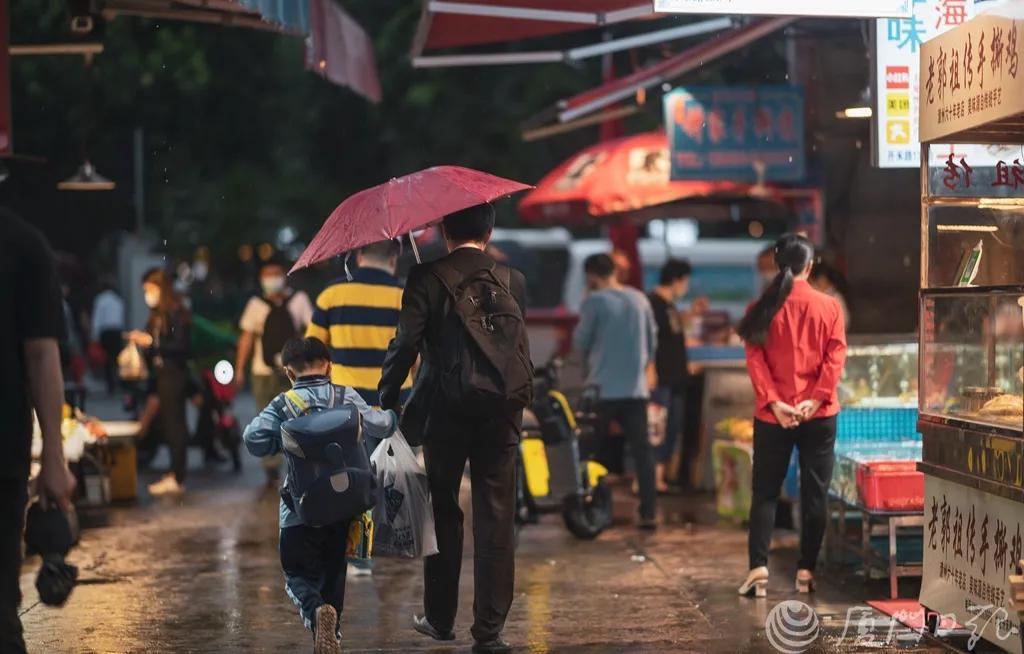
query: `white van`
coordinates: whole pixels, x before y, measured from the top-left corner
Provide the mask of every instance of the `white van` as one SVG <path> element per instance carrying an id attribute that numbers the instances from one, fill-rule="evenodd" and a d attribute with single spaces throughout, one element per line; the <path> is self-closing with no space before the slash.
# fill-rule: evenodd
<path id="1" fill-rule="evenodd" d="M 528 304 L 527 319 L 534 364 L 543 364 L 555 353 L 564 351 L 585 292 L 584 260 L 593 254 L 610 252 L 612 244 L 606 239 L 576 239 L 564 228 L 536 229 L 495 229 L 491 242 L 504 256 L 509 264 L 524 272 L 527 282 Z M 760 288 L 756 259 L 766 242 L 741 239 L 711 239 L 699 240 L 689 245 L 671 245 L 660 239 L 642 238 L 638 244 L 645 290 L 649 290 L 657 284 L 660 269 L 670 257 L 687 259 L 693 267 L 689 297 L 707 297 L 713 310 L 726 311 L 733 322 L 739 319 Z"/>
<path id="2" fill-rule="evenodd" d="M 526 273 L 530 310 L 551 311 L 573 315 L 577 313 L 585 292 L 584 260 L 593 254 L 611 252 L 611 243 L 605 239 L 573 239 L 568 230 L 559 228 L 537 230 L 495 229 L 491 242 L 508 258 L 508 262 Z M 669 258 L 687 259 L 694 266 L 689 297 L 707 297 L 714 309 L 727 311 L 733 320 L 737 320 L 760 289 L 756 263 L 757 256 L 767 242 L 742 239 L 702 239 L 690 245 L 671 245 L 661 240 L 643 237 L 638 244 L 645 290 L 649 290 L 657 284 L 660 269 Z"/>

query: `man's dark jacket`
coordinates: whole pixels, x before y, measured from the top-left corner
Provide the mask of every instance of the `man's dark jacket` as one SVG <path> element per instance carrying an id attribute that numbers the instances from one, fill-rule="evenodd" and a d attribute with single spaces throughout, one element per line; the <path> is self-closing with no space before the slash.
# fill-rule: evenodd
<path id="1" fill-rule="evenodd" d="M 499 280 L 510 279 L 510 290 L 525 316 L 526 285 L 524 275 L 513 268 L 507 277 L 507 267 L 495 263 L 491 256 L 476 248 L 464 247 L 455 250 L 439 261 L 417 265 L 410 270 L 406 283 L 396 335 L 390 344 L 383 366 L 379 388 L 381 408 L 394 409 L 398 403 L 401 386 L 418 355 L 422 356 L 422 366 L 402 415 L 402 432 L 411 443 L 417 444 L 422 440 L 429 440 L 431 432 L 444 428 L 443 409 L 435 392 L 438 384 L 434 373 L 441 330 L 453 324 L 446 316 L 449 294 L 433 271 L 442 263 L 467 276 L 479 270 L 495 265 Z"/>

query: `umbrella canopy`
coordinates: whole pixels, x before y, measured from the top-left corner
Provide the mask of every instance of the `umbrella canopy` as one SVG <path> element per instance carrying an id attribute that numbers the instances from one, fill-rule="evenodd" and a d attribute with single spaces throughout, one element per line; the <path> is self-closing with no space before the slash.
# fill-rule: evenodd
<path id="1" fill-rule="evenodd" d="M 722 181 L 669 181 L 670 162 L 667 136 L 663 130 L 603 142 L 582 151 L 561 164 L 539 182 L 537 188 L 523 198 L 519 205 L 519 215 L 526 222 L 579 223 L 611 215 L 642 211 L 661 205 L 672 206 L 684 201 L 727 201 L 752 198 L 759 194 L 752 185 Z"/>
<path id="2" fill-rule="evenodd" d="M 438 166 L 392 180 L 350 196 L 335 209 L 296 263 L 292 272 L 371 243 L 399 237 L 437 222 L 449 214 L 531 188 L 524 184 L 471 169 L 455 166 Z"/>

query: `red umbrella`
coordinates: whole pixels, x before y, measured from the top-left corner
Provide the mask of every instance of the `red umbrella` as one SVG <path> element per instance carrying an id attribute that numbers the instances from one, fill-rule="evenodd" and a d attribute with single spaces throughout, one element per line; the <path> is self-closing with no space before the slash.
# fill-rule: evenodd
<path id="1" fill-rule="evenodd" d="M 666 133 L 660 130 L 603 142 L 582 151 L 561 164 L 539 182 L 537 188 L 523 198 L 519 205 L 520 216 L 526 222 L 583 223 L 599 218 L 630 213 L 649 218 L 650 208 L 663 205 L 667 208 L 679 202 L 707 201 L 712 202 L 758 197 L 758 190 L 751 185 L 724 181 L 669 181 L 669 151 Z"/>
<path id="2" fill-rule="evenodd" d="M 335 209 L 296 263 L 292 271 L 306 267 L 374 242 L 396 238 L 440 221 L 446 215 L 533 187 L 524 184 L 471 169 L 455 166 L 438 166 L 392 180 L 350 196 Z"/>

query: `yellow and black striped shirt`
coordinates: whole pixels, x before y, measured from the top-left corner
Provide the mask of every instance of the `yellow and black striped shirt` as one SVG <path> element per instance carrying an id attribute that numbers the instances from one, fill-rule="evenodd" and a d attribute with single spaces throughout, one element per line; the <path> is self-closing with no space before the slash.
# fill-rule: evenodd
<path id="1" fill-rule="evenodd" d="M 340 280 L 329 285 L 317 298 L 311 322 L 305 335 L 322 340 L 330 350 L 332 362 L 332 383 L 353 388 L 372 406 L 379 406 L 378 386 L 382 366 L 388 346 L 396 331 L 403 291 L 400 281 L 388 272 L 372 268 L 363 268 L 354 272 L 352 281 Z M 412 384 L 411 376 L 403 385 L 403 394 L 407 394 Z"/>

